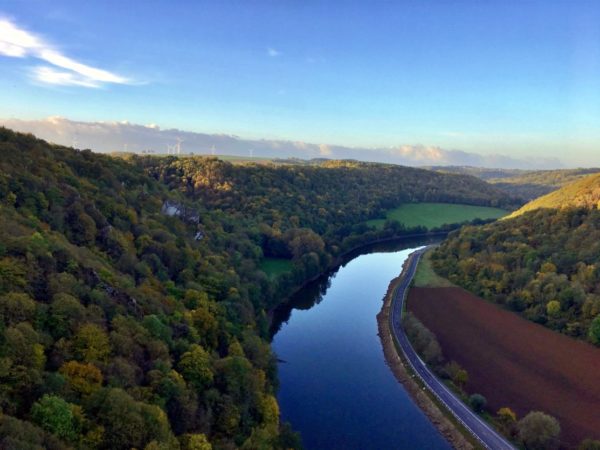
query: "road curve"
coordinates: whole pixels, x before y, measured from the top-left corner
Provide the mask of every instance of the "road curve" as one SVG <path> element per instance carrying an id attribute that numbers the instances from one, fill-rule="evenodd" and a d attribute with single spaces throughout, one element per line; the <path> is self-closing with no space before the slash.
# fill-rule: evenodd
<path id="1" fill-rule="evenodd" d="M 412 280 L 415 274 L 419 260 L 427 248 L 422 248 L 412 253 L 409 257 L 400 283 L 396 288 L 393 294 L 391 308 L 391 322 L 392 334 L 397 343 L 413 370 L 424 384 L 455 417 L 479 442 L 483 447 L 493 450 L 515 450 L 514 446 L 492 428 L 471 410 L 435 376 L 417 354 L 410 343 L 401 324 L 404 303 Z"/>

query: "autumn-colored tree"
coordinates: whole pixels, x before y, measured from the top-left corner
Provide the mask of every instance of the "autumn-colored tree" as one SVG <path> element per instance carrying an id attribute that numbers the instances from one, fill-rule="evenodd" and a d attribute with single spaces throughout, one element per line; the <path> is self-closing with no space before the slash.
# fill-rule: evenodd
<path id="1" fill-rule="evenodd" d="M 213 373 L 211 367 L 210 355 L 199 345 L 195 344 L 190 347 L 190 350 L 184 353 L 179 361 L 178 368 L 183 377 L 197 389 L 202 390 L 212 383 L 213 377 Z"/>
<path id="2" fill-rule="evenodd" d="M 95 324 L 88 323 L 81 326 L 74 337 L 74 349 L 76 354 L 82 361 L 87 362 L 105 361 L 108 357 L 111 351 L 111 348 L 107 333 L 102 328 Z"/>
<path id="3" fill-rule="evenodd" d="M 69 361 L 62 365 L 59 372 L 66 378 L 68 386 L 74 391 L 83 395 L 88 395 L 99 389 L 103 381 L 103 376 L 99 369 L 91 363 L 81 363 L 77 361 Z"/>
<path id="4" fill-rule="evenodd" d="M 546 309 L 548 316 L 552 317 L 557 316 L 560 312 L 561 306 L 559 301 L 555 300 L 552 300 L 546 304 Z"/>
<path id="5" fill-rule="evenodd" d="M 516 413 L 507 407 L 502 407 L 496 412 L 496 416 L 497 422 L 502 432 L 506 435 L 510 437 L 513 435 L 514 429 L 516 422 L 517 418 Z"/>
<path id="6" fill-rule="evenodd" d="M 180 437 L 181 449 L 184 450 L 212 450 L 212 446 L 204 434 L 185 434 Z"/>

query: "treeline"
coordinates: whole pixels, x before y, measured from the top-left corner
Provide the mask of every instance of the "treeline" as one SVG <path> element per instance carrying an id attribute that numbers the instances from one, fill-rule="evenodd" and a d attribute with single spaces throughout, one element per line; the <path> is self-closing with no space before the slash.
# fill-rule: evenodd
<path id="1" fill-rule="evenodd" d="M 504 207 L 508 209 L 516 205 L 507 195 L 476 178 L 468 176 L 444 174 L 413 168 L 390 165 L 365 163 L 353 161 L 327 161 L 317 166 L 269 166 L 252 164 L 235 165 L 213 158 L 206 157 L 157 159 L 148 157 L 136 159 L 153 177 L 165 183 L 169 188 L 179 190 L 209 208 L 237 214 L 243 217 L 282 231 L 292 228 L 310 228 L 327 240 L 339 242 L 348 232 L 348 227 L 372 218 L 381 217 L 386 210 L 408 202 L 441 202 Z"/>
<path id="2" fill-rule="evenodd" d="M 572 183 L 591 174 L 595 174 L 600 172 L 599 168 L 581 168 L 577 169 L 569 169 L 526 171 L 512 176 L 492 177 L 486 180 L 495 186 L 511 195 L 523 198 L 528 201 L 547 194 Z"/>
<path id="3" fill-rule="evenodd" d="M 435 270 L 455 283 L 482 297 L 506 307 L 533 321 L 565 334 L 600 345 L 600 211 L 595 208 L 571 208 L 558 209 L 540 209 L 525 213 L 512 219 L 500 221 L 480 227 L 465 227 L 451 235 L 431 256 Z"/>
<path id="4" fill-rule="evenodd" d="M 30 136 L 0 128 L 0 409 L 0 448 L 170 449 L 299 448 L 298 437 L 280 422 L 276 398 L 276 363 L 268 342 L 268 310 L 277 305 L 289 290 L 330 265 L 331 261 L 346 249 L 376 238 L 411 232 L 393 224 L 378 233 L 360 223 L 395 202 L 427 200 L 506 205 L 510 199 L 470 177 L 429 176 L 426 171 L 344 162 L 328 162 L 322 167 L 281 167 L 228 164 L 211 158 L 116 158 L 52 145 Z M 265 255 L 292 258 L 295 270 L 273 282 L 258 267 Z"/>

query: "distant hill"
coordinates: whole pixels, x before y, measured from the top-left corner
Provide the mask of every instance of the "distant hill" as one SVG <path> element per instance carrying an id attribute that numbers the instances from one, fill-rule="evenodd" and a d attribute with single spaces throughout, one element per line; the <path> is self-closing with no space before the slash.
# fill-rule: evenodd
<path id="1" fill-rule="evenodd" d="M 528 203 L 518 210 L 513 213 L 510 217 L 515 217 L 536 209 L 545 208 L 550 208 L 555 209 L 567 207 L 581 207 L 590 208 L 597 207 L 600 202 L 600 172 L 577 180 L 557 190 L 536 199 Z"/>
<path id="2" fill-rule="evenodd" d="M 469 166 L 442 166 L 438 165 L 436 166 L 425 166 L 424 168 L 444 173 L 462 174 L 471 175 L 484 180 L 507 178 L 524 174 L 529 173 L 530 171 L 518 169 L 489 168 Z"/>
<path id="3" fill-rule="evenodd" d="M 498 188 L 512 196 L 520 198 L 526 201 L 532 200 L 554 191 L 572 182 L 594 173 L 600 173 L 600 168 L 588 168 L 545 170 L 493 169 L 465 166 L 452 166 L 448 167 L 438 166 L 430 166 L 428 169 L 446 173 L 465 174 L 474 176 L 493 184 Z"/>

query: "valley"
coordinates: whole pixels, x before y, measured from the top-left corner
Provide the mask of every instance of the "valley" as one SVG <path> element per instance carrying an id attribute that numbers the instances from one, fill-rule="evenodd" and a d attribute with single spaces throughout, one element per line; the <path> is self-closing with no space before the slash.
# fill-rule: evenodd
<path id="1" fill-rule="evenodd" d="M 21 0 L 0 2 L 0 450 L 584 450 L 600 450 L 600 58 L 599 45 L 600 2 L 587 0 L 507 1 L 251 2 Z"/>

